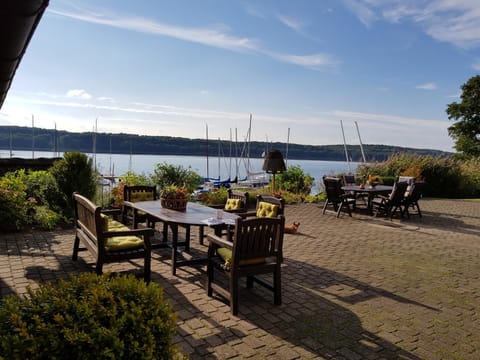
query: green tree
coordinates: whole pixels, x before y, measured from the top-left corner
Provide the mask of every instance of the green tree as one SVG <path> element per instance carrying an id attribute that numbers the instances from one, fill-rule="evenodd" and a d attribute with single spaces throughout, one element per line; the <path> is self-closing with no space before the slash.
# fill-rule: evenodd
<path id="1" fill-rule="evenodd" d="M 480 126 L 480 74 L 469 79 L 462 87 L 461 102 L 454 102 L 448 105 L 446 111 L 450 120 L 455 120 L 456 122 L 448 128 L 449 135 L 455 140 L 455 149 L 468 158 L 480 156 Z"/>
<path id="2" fill-rule="evenodd" d="M 289 166 L 285 172 L 281 173 L 277 176 L 277 185 L 279 189 L 291 192 L 295 194 L 299 194 L 308 195 L 311 191 L 312 186 L 315 179 L 309 175 L 304 173 L 300 166 Z"/>
<path id="3" fill-rule="evenodd" d="M 64 215 L 68 217 L 73 217 L 73 203 L 72 196 L 73 192 L 78 192 L 91 200 L 95 196 L 96 190 L 96 179 L 92 164 L 92 159 L 88 158 L 85 154 L 77 152 L 65 152 L 63 159 L 56 161 L 50 170 L 56 181 L 61 194 L 61 198 L 59 202 L 63 203 L 62 209 L 64 210 Z"/>
<path id="4" fill-rule="evenodd" d="M 198 174 L 190 167 L 186 168 L 180 165 L 176 166 L 171 164 L 163 163 L 161 164 L 157 164 L 152 177 L 152 181 L 159 186 L 160 189 L 164 189 L 166 187 L 170 185 L 185 186 L 190 193 L 194 191 L 198 186 L 201 182 L 203 178 Z"/>

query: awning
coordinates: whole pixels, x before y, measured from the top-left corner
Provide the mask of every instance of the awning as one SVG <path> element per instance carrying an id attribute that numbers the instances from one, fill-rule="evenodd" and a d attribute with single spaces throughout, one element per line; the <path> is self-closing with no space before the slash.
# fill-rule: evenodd
<path id="1" fill-rule="evenodd" d="M 1 0 L 0 3 L 0 108 L 1 108 L 11 84 L 15 73 L 37 26 L 50 0 Z"/>

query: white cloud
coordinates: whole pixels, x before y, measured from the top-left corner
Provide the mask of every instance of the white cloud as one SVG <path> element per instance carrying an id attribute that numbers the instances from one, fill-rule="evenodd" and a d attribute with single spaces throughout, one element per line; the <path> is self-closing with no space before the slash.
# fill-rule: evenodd
<path id="1" fill-rule="evenodd" d="M 281 14 L 278 14 L 277 17 L 281 23 L 290 28 L 298 32 L 302 30 L 303 25 L 301 21 L 290 16 L 285 15 Z"/>
<path id="2" fill-rule="evenodd" d="M 467 48 L 480 46 L 480 5 L 478 0 L 385 0 L 381 1 L 373 0 L 342 0 L 344 6 L 356 15 L 362 23 L 368 27 L 375 21 L 382 18 L 392 23 L 398 23 L 404 21 L 408 21 L 420 25 L 429 36 L 439 41 L 451 43 L 458 47 Z"/>
<path id="3" fill-rule="evenodd" d="M 255 40 L 243 37 L 236 37 L 216 29 L 184 27 L 157 22 L 146 18 L 136 17 L 123 17 L 112 14 L 97 14 L 79 11 L 74 12 L 55 10 L 53 8 L 50 12 L 56 15 L 62 16 L 82 21 L 144 33 L 173 37 L 178 39 L 215 47 L 238 51 L 254 50 L 258 47 Z"/>
<path id="4" fill-rule="evenodd" d="M 325 54 L 304 55 L 286 54 L 280 54 L 261 47 L 257 40 L 246 37 L 238 37 L 227 32 L 223 29 L 213 28 L 197 28 L 177 26 L 154 21 L 146 18 L 136 17 L 123 17 L 112 14 L 97 14 L 93 12 L 83 11 L 77 8 L 75 12 L 64 11 L 52 9 L 48 11 L 56 15 L 71 18 L 77 20 L 139 32 L 175 38 L 180 40 L 192 42 L 214 47 L 240 52 L 255 52 L 269 56 L 274 59 L 293 64 L 310 68 L 317 68 L 324 65 L 328 66 L 332 65 L 332 60 L 330 56 Z M 292 28 L 300 25 L 290 19 L 289 24 Z M 287 22 L 287 17 L 283 19 Z"/>
<path id="5" fill-rule="evenodd" d="M 66 94 L 66 97 L 71 98 L 75 98 L 87 100 L 92 98 L 92 96 L 84 90 L 82 89 L 70 89 L 72 90 L 68 90 Z"/>
<path id="6" fill-rule="evenodd" d="M 415 87 L 416 89 L 425 90 L 435 90 L 437 89 L 437 85 L 435 83 L 429 82 L 431 83 L 420 84 Z"/>
<path id="7" fill-rule="evenodd" d="M 278 60 L 285 62 L 294 64 L 314 69 L 336 66 L 339 63 L 334 58 L 327 54 L 323 54 L 299 55 L 290 55 L 286 54 L 270 53 L 270 55 Z"/>
<path id="8" fill-rule="evenodd" d="M 369 27 L 373 21 L 375 21 L 377 17 L 373 11 L 365 4 L 361 1 L 357 0 L 342 0 L 342 2 L 346 8 L 352 12 L 365 26 Z"/>
<path id="9" fill-rule="evenodd" d="M 105 96 L 100 97 L 96 98 L 100 101 L 110 102 L 114 102 L 114 99 L 111 97 Z"/>

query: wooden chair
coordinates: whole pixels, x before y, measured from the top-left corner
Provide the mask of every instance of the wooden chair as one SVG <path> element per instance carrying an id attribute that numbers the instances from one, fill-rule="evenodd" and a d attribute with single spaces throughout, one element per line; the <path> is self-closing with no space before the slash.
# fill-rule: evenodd
<path id="1" fill-rule="evenodd" d="M 355 175 L 351 174 L 345 174 L 342 176 L 343 184 L 344 185 L 356 185 L 356 179 Z"/>
<path id="2" fill-rule="evenodd" d="M 409 219 L 410 215 L 409 208 L 413 209 L 421 218 L 422 214 L 418 202 L 421 199 L 425 185 L 425 182 L 414 182 L 411 186 L 410 192 L 408 191 L 403 200 L 403 210 L 406 214 Z"/>
<path id="3" fill-rule="evenodd" d="M 225 205 L 224 210 L 225 211 L 233 213 L 243 213 L 247 212 L 248 208 L 249 194 L 248 192 L 244 192 L 236 191 L 228 188 L 227 193 L 227 201 Z"/>
<path id="4" fill-rule="evenodd" d="M 125 184 L 123 192 L 123 200 L 129 202 L 137 202 L 142 201 L 157 200 L 158 196 L 156 186 L 138 185 L 130 186 Z M 134 223 L 133 209 L 129 206 L 124 203 L 122 207 L 122 222 L 126 224 L 132 223 L 133 228 L 137 228 L 139 223 L 146 223 L 147 227 L 155 228 L 155 220 L 150 217 L 146 214 L 142 213 L 137 213 L 135 217 L 135 221 Z"/>
<path id="5" fill-rule="evenodd" d="M 227 238 L 209 234 L 207 238 L 209 242 L 207 273 L 207 294 L 211 297 L 214 292 L 229 300 L 232 315 L 238 314 L 239 285 L 240 278 L 247 277 L 247 288 L 252 288 L 254 282 L 272 291 L 274 295 L 274 305 L 281 305 L 281 269 L 283 240 L 285 219 L 282 215 L 274 218 L 263 218 L 253 217 L 245 219 L 239 218 L 236 222 L 233 234 L 229 233 Z M 228 289 L 224 288 L 215 282 L 215 272 L 224 273 L 228 278 Z M 272 274 L 274 282 L 270 283 L 255 276 L 263 274 Z"/>
<path id="6" fill-rule="evenodd" d="M 372 199 L 372 206 L 375 212 L 375 216 L 382 215 L 389 217 L 391 220 L 398 209 L 402 218 L 403 216 L 403 204 L 406 190 L 408 186 L 408 182 L 396 182 L 393 187 L 392 191 L 388 197 L 379 195 Z"/>
<path id="7" fill-rule="evenodd" d="M 260 194 L 256 196 L 256 203 L 255 210 L 251 211 L 248 211 L 244 213 L 237 214 L 244 218 L 257 216 L 261 216 L 262 207 L 266 204 L 264 203 L 269 204 L 273 206 L 275 210 L 274 216 L 283 215 L 285 214 L 285 205 L 286 207 L 285 199 L 268 195 Z"/>
<path id="8" fill-rule="evenodd" d="M 94 204 L 88 199 L 78 193 L 74 193 L 73 196 L 75 223 L 75 237 L 73 251 L 72 260 L 77 261 L 79 251 L 89 250 L 95 259 L 96 265 L 96 274 L 102 274 L 104 264 L 108 263 L 134 259 L 144 259 L 144 279 L 147 284 L 150 280 L 151 266 L 151 246 L 150 239 L 153 235 L 153 229 L 148 228 L 132 230 L 125 226 L 121 223 L 110 219 L 105 215 L 101 213 L 101 207 Z M 81 243 L 84 247 L 80 247 Z"/>
<path id="9" fill-rule="evenodd" d="M 323 176 L 323 181 L 326 194 L 326 200 L 324 205 L 322 214 L 325 214 L 329 205 L 331 205 L 336 213 L 336 216 L 339 217 L 342 209 L 346 209 L 350 217 L 352 216 L 352 210 L 349 205 L 352 205 L 354 211 L 356 204 L 356 199 L 350 196 L 350 194 L 346 193 L 342 190 L 342 180 L 338 178 L 333 177 Z"/>

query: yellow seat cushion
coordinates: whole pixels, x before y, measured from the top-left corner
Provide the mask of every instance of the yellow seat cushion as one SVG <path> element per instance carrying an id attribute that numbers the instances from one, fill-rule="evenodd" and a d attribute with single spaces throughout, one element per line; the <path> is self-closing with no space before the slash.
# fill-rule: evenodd
<path id="1" fill-rule="evenodd" d="M 100 213 L 101 218 L 102 222 L 102 226 L 104 231 L 108 231 L 108 226 L 109 218 L 106 214 Z"/>
<path id="2" fill-rule="evenodd" d="M 144 242 L 142 238 L 137 236 L 127 235 L 126 236 L 112 237 L 107 239 L 105 246 L 107 251 L 115 251 L 132 249 L 139 248 L 144 246 Z M 104 231 L 126 231 L 130 230 L 129 228 L 120 222 L 110 219 L 105 215 L 101 213 L 104 224 Z M 108 220 L 105 227 L 105 217 Z"/>
<path id="3" fill-rule="evenodd" d="M 241 199 L 227 199 L 224 210 L 237 210 L 241 208 L 242 202 L 241 204 Z"/>
<path id="4" fill-rule="evenodd" d="M 260 202 L 257 209 L 256 216 L 259 217 L 277 217 L 278 205 L 273 204 L 266 202 Z"/>
<path id="5" fill-rule="evenodd" d="M 140 248 L 144 246 L 144 241 L 140 237 L 134 236 L 121 236 L 117 237 L 107 238 L 107 243 L 106 241 L 105 247 L 107 251 L 113 251 L 126 250 L 131 249 Z"/>
<path id="6" fill-rule="evenodd" d="M 151 192 L 135 192 L 130 194 L 130 201 L 133 202 L 137 202 L 144 201 L 153 200 L 153 193 Z"/>
<path id="7" fill-rule="evenodd" d="M 109 219 L 108 224 L 108 228 L 104 230 L 107 231 L 122 231 L 129 230 L 129 228 L 127 226 L 120 222 L 112 219 Z"/>
<path id="8" fill-rule="evenodd" d="M 219 248 L 217 249 L 217 253 L 225 262 L 225 269 L 229 269 L 231 262 L 232 256 L 232 252 L 230 249 L 226 248 Z M 240 260 L 239 264 L 240 266 L 251 265 L 260 264 L 265 262 L 265 257 L 260 257 L 256 258 L 248 259 L 244 260 Z"/>

